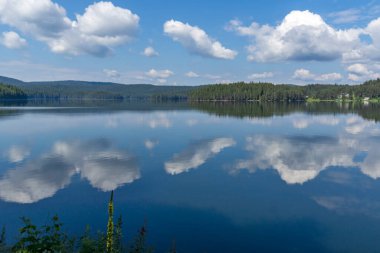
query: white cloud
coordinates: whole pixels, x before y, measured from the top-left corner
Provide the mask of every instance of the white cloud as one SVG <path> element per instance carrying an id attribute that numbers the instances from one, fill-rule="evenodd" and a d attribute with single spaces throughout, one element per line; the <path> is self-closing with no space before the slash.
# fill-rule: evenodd
<path id="1" fill-rule="evenodd" d="M 297 80 L 306 81 L 314 81 L 329 82 L 341 80 L 344 77 L 339 73 L 330 73 L 322 74 L 318 75 L 313 73 L 309 70 L 305 69 L 297 69 L 294 73 L 292 78 Z"/>
<path id="2" fill-rule="evenodd" d="M 119 72 L 116 70 L 108 69 L 104 69 L 103 71 L 106 75 L 108 77 L 113 78 L 117 78 L 121 76 Z"/>
<path id="3" fill-rule="evenodd" d="M 165 168 L 166 172 L 172 175 L 180 174 L 188 171 L 191 169 L 195 169 L 202 165 L 209 159 L 219 153 L 224 149 L 233 146 L 236 142 L 231 138 L 217 138 L 215 139 L 201 142 L 188 147 L 187 149 L 180 153 L 175 155 L 171 160 L 165 163 Z"/>
<path id="4" fill-rule="evenodd" d="M 249 54 L 248 59 L 252 61 L 262 62 L 281 61 L 285 60 L 306 61 L 312 60 L 321 61 L 329 61 L 338 59 L 342 57 L 343 53 L 348 52 L 360 45 L 360 36 L 362 29 L 337 30 L 327 24 L 320 16 L 309 11 L 291 11 L 283 20 L 280 24 L 274 27 L 269 25 L 265 25 L 261 26 L 257 23 L 253 23 L 249 26 L 243 26 L 239 20 L 231 20 L 226 30 L 236 31 L 239 35 L 253 38 L 254 43 L 247 48 Z"/>
<path id="5" fill-rule="evenodd" d="M 85 34 L 102 37 L 115 37 L 124 36 L 128 40 L 130 36 L 134 36 L 137 31 L 138 21 L 139 23 L 139 17 L 135 14 L 134 14 L 129 10 L 114 6 L 111 2 L 98 2 L 87 7 L 83 15 L 76 15 L 77 19 L 77 24 L 78 30 Z"/>
<path id="6" fill-rule="evenodd" d="M 8 31 L 10 32 L 4 32 L 2 33 L 2 37 L 0 40 L 1 43 L 6 47 L 12 49 L 19 49 L 27 46 L 28 42 L 17 33 L 12 31 Z"/>
<path id="7" fill-rule="evenodd" d="M 156 79 L 154 78 L 165 79 L 175 74 L 171 71 L 166 69 L 167 70 L 160 70 L 152 69 L 147 72 L 146 73 L 147 76 L 151 78 L 152 78 Z"/>
<path id="8" fill-rule="evenodd" d="M 149 57 L 154 57 L 159 56 L 159 53 L 152 47 L 146 47 L 142 53 L 144 56 Z"/>
<path id="9" fill-rule="evenodd" d="M 358 63 L 354 64 L 353 64 L 347 67 L 347 71 L 349 72 L 348 79 L 352 81 L 366 80 L 371 79 L 375 79 L 380 78 L 380 73 L 375 72 L 374 70 L 370 70 L 368 66 L 364 64 Z M 376 69 L 376 67 L 372 66 L 372 68 Z"/>
<path id="10" fill-rule="evenodd" d="M 65 9 L 57 4 L 49 0 L 2 0 L 0 3 L 0 21 L 5 24 L 12 26 L 48 44 L 52 52 L 69 54 L 73 55 L 88 54 L 101 57 L 111 54 L 114 47 L 125 44 L 133 39 L 136 35 L 139 24 L 139 17 L 131 12 L 130 10 L 114 6 L 111 2 L 97 2 L 87 7 L 83 15 L 76 14 L 76 20 L 70 20 L 66 15 Z"/>
<path id="11" fill-rule="evenodd" d="M 362 35 L 368 36 L 370 41 L 364 41 L 361 45 L 350 52 L 344 53 L 343 58 L 344 62 L 350 63 L 361 62 L 368 62 L 380 62 L 380 17 L 370 22 L 366 28 L 362 30 Z"/>
<path id="12" fill-rule="evenodd" d="M 329 73 L 325 74 L 321 74 L 320 76 L 318 76 L 316 80 L 319 81 L 337 81 L 342 79 L 344 77 L 339 73 Z"/>
<path id="13" fill-rule="evenodd" d="M 294 72 L 293 77 L 293 79 L 309 81 L 310 80 L 314 80 L 315 76 L 316 75 L 312 74 L 310 70 L 304 69 L 298 69 Z"/>
<path id="14" fill-rule="evenodd" d="M 367 75 L 371 74 L 370 73 L 367 68 L 364 64 L 354 64 L 347 67 L 347 71 L 348 71 L 353 74 L 360 76 Z"/>
<path id="15" fill-rule="evenodd" d="M 210 38 L 206 32 L 200 28 L 196 26 L 192 26 L 186 23 L 186 24 L 179 21 L 170 20 L 164 23 L 164 30 L 165 34 L 181 44 L 190 52 L 196 54 L 206 57 L 216 58 L 223 59 L 233 59 L 237 56 L 237 52 L 230 49 L 224 47 L 220 42 Z"/>
<path id="16" fill-rule="evenodd" d="M 192 71 L 190 71 L 186 73 L 185 76 L 191 78 L 195 78 L 199 77 L 199 74 L 196 73 Z"/>
<path id="17" fill-rule="evenodd" d="M 71 28 L 71 21 L 66 15 L 65 9 L 57 4 L 49 0 L 0 0 L 0 21 L 5 24 L 9 25 L 25 33 L 29 33 L 39 39 L 55 38 L 60 37 L 62 32 Z"/>
<path id="18" fill-rule="evenodd" d="M 255 80 L 262 79 L 266 79 L 271 78 L 275 75 L 271 72 L 264 72 L 260 73 L 254 73 L 248 76 L 248 79 Z"/>
<path id="19" fill-rule="evenodd" d="M 110 54 L 114 46 L 118 46 L 126 43 L 132 40 L 136 35 L 139 23 L 139 17 L 131 12 L 130 10 L 114 6 L 111 2 L 98 2 L 87 7 L 84 14 L 76 16 L 77 20 L 72 22 L 72 26 L 70 30 L 64 32 L 60 38 L 48 40 L 48 43 L 52 51 L 58 53 L 66 53 L 76 55 L 85 53 L 97 56 L 106 56 Z"/>

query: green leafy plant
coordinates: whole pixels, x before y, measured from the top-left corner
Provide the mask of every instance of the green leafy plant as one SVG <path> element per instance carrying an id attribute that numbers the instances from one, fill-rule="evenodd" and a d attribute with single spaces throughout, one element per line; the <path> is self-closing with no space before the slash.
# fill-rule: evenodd
<path id="1" fill-rule="evenodd" d="M 125 247 L 122 228 L 123 224 L 122 216 L 119 216 L 115 226 L 113 220 L 114 210 L 113 197 L 114 195 L 112 191 L 108 205 L 108 220 L 106 233 L 102 232 L 98 232 L 94 237 L 91 233 L 90 226 L 87 226 L 83 235 L 77 241 L 74 237 L 70 239 L 62 230 L 63 225 L 59 220 L 58 216 L 54 215 L 49 224 L 40 227 L 33 224 L 31 220 L 25 217 L 21 218 L 23 225 L 19 232 L 18 240 L 11 248 L 6 245 L 5 227 L 2 228 L 0 235 L 0 253 L 72 253 L 76 252 L 81 253 L 153 253 L 153 248 L 147 245 L 147 226 L 145 225 L 140 228 L 136 237 L 131 243 L 129 247 Z M 176 246 L 174 241 L 169 253 L 176 253 Z"/>
<path id="2" fill-rule="evenodd" d="M 40 227 L 40 228 L 33 224 L 30 219 L 24 217 L 20 219 L 22 219 L 24 226 L 20 230 L 20 240 L 16 243 L 12 249 L 13 252 L 18 252 L 22 253 L 27 252 L 62 252 L 62 253 L 74 251 L 74 239 L 69 239 L 67 235 L 61 231 L 62 223 L 59 222 L 58 216 L 54 216 L 51 221 L 51 224 Z"/>

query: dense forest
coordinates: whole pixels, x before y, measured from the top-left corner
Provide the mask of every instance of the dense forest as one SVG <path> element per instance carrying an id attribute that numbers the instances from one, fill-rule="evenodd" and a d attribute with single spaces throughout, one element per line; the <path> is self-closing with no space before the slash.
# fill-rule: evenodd
<path id="1" fill-rule="evenodd" d="M 0 82 L 0 99 L 26 99 L 27 97 L 27 96 L 21 89 L 14 86 L 2 84 Z"/>
<path id="2" fill-rule="evenodd" d="M 380 79 L 368 81 L 360 85 L 330 85 L 314 84 L 305 86 L 287 85 L 275 85 L 271 83 L 246 83 L 242 82 L 227 84 L 220 84 L 200 86 L 195 89 L 190 91 L 189 96 L 190 100 L 195 101 L 221 101 L 225 100 L 230 101 L 295 101 L 318 100 L 355 100 L 359 99 L 363 100 L 378 99 L 380 98 Z"/>
<path id="3" fill-rule="evenodd" d="M 289 85 L 284 84 L 280 85 L 276 85 L 271 83 L 248 83 L 242 82 L 227 84 L 217 84 L 197 86 L 158 86 L 147 84 L 134 84 L 128 85 L 115 83 L 99 82 L 69 81 L 39 82 L 25 82 L 15 79 L 0 76 L 0 83 L 4 83 L 0 98 L 24 98 L 40 100 L 96 99 L 127 100 L 134 100 L 175 101 L 182 101 L 186 100 L 195 101 L 260 101 L 264 102 L 269 101 L 310 101 L 317 100 L 331 101 L 340 100 L 349 101 L 358 100 L 379 101 L 380 97 L 380 79 L 368 81 L 360 85 L 339 85 L 313 84 L 305 86 Z"/>

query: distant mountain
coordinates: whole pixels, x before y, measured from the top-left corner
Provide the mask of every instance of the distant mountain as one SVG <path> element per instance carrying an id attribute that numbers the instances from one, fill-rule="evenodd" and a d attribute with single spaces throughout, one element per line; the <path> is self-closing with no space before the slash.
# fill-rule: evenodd
<path id="1" fill-rule="evenodd" d="M 46 98 L 63 99 L 76 98 L 80 99 L 87 98 L 119 99 L 132 98 L 142 98 L 153 97 L 157 99 L 172 98 L 185 98 L 194 87 L 186 86 L 157 86 L 149 84 L 129 84 L 129 85 L 110 82 L 93 82 L 69 80 L 61 81 L 50 81 L 30 82 L 26 82 L 8 77 L 0 76 L 0 83 L 13 85 L 23 90 L 27 94 L 29 98 Z"/>
<path id="2" fill-rule="evenodd" d="M 0 77 L 0 83 L 11 85 L 17 85 L 15 86 L 23 84 L 24 82 L 17 79 L 1 76 Z"/>

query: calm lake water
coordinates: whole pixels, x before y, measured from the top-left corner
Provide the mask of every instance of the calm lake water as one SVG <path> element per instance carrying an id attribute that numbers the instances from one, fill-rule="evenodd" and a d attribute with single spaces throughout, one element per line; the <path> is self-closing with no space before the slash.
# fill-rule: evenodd
<path id="1" fill-rule="evenodd" d="M 95 230 L 105 230 L 107 219 L 107 204 L 110 190 L 115 190 L 115 213 L 123 215 L 126 239 L 134 237 L 139 227 L 147 222 L 149 243 L 159 252 L 167 252 L 174 239 L 180 253 L 204 252 L 380 252 L 380 123 L 380 107 L 373 105 L 327 104 L 273 104 L 269 105 L 251 104 L 161 104 L 127 103 L 104 105 L 82 103 L 77 105 L 37 104 L 0 108 L 0 225 L 5 224 L 11 241 L 17 233 L 21 216 L 30 217 L 36 224 L 45 224 L 54 213 L 59 215 L 67 232 L 78 235 L 82 234 L 87 223 Z"/>

